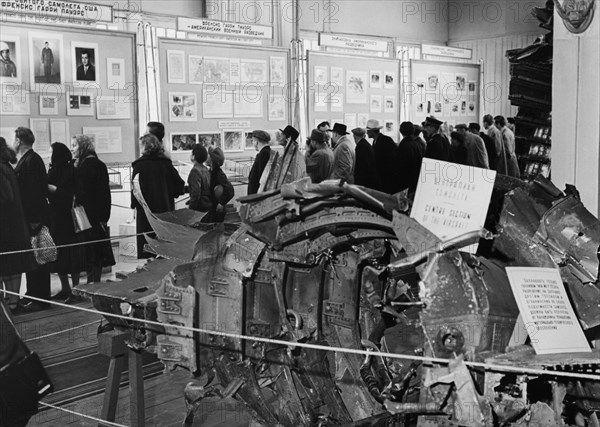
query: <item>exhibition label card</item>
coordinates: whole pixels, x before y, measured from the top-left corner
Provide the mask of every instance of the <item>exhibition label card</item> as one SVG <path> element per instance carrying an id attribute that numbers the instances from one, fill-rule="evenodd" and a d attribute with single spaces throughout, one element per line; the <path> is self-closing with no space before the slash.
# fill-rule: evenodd
<path id="1" fill-rule="evenodd" d="M 510 281 L 511 287 L 534 349 L 537 354 L 584 352 L 590 352 L 591 350 L 569 301 L 558 269 L 550 268 L 524 267 L 506 267 L 506 272 Z"/>
<path id="2" fill-rule="evenodd" d="M 411 212 L 411 216 L 437 236 L 443 241 L 448 240 L 469 232 L 480 230 L 484 224 L 496 175 L 495 171 L 451 163 L 427 158 L 423 158 L 415 199 Z"/>

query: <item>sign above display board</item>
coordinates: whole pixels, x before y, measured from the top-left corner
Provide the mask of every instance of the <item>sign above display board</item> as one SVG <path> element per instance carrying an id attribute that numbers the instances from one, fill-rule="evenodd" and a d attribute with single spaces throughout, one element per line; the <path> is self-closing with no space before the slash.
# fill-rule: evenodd
<path id="1" fill-rule="evenodd" d="M 177 30 L 193 33 L 211 34 L 236 37 L 266 39 L 272 39 L 273 35 L 273 30 L 271 26 L 267 26 L 211 20 L 205 19 L 195 19 L 182 17 L 178 17 L 177 22 Z"/>
<path id="2" fill-rule="evenodd" d="M 349 49 L 355 49 L 378 52 L 388 52 L 388 42 L 385 40 L 360 37 L 352 36 L 323 33 L 319 33 L 319 46 L 325 46 Z"/>
<path id="3" fill-rule="evenodd" d="M 60 1 L 36 0 L 12 0 L 0 2 L 0 14 L 34 15 L 37 19 L 52 22 L 66 19 L 71 20 L 94 22 L 113 22 L 113 10 L 112 6 L 104 6 L 92 3 Z"/>
<path id="4" fill-rule="evenodd" d="M 446 46 L 438 45 L 434 45 L 422 44 L 422 54 L 435 56 L 448 57 L 460 59 L 472 59 L 472 50 L 470 49 L 458 48 Z"/>

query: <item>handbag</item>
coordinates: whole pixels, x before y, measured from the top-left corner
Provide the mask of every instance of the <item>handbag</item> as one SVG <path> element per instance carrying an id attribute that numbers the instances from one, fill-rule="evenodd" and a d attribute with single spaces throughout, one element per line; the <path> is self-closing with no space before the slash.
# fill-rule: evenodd
<path id="1" fill-rule="evenodd" d="M 37 233 L 31 237 L 31 245 L 34 250 L 35 261 L 40 265 L 43 265 L 47 263 L 56 261 L 57 257 L 57 249 L 47 226 L 43 225 Z"/>
<path id="2" fill-rule="evenodd" d="M 53 385 L 44 368 L 38 355 L 34 352 L 30 352 L 22 341 L 4 305 L 0 303 L 3 313 L 1 313 L 8 321 L 19 338 L 20 344 L 24 348 L 27 353 L 22 359 L 16 362 L 0 367 L 0 411 L 2 414 L 0 421 L 9 421 L 21 417 L 25 414 L 32 415 L 37 411 L 39 400 L 53 391 Z M 6 332 L 6 327 L 2 329 Z"/>
<path id="3" fill-rule="evenodd" d="M 73 203 L 71 212 L 73 221 L 74 229 L 75 233 L 80 233 L 84 231 L 93 228 L 89 220 L 84 207 L 80 205 L 76 204 L 75 196 L 73 198 Z"/>

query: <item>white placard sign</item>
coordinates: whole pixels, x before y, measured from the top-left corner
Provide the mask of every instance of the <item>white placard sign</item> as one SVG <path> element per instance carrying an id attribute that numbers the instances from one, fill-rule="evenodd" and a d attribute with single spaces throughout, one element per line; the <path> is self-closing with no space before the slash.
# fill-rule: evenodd
<path id="1" fill-rule="evenodd" d="M 319 46 L 326 46 L 349 49 L 357 49 L 375 52 L 388 52 L 388 41 L 354 36 L 340 35 L 324 33 L 319 33 Z"/>
<path id="2" fill-rule="evenodd" d="M 94 143 L 97 153 L 122 153 L 122 144 L 121 127 L 82 127 L 83 134 L 88 135 L 94 135 Z"/>
<path id="3" fill-rule="evenodd" d="M 218 121 L 218 128 L 221 129 L 232 129 L 245 128 L 249 128 L 250 126 L 250 121 Z"/>
<path id="4" fill-rule="evenodd" d="M 273 35 L 273 28 L 270 26 L 266 26 L 249 24 L 202 19 L 198 19 L 178 17 L 177 22 L 177 30 L 195 33 L 211 34 L 246 38 L 261 39 L 272 39 Z"/>
<path id="5" fill-rule="evenodd" d="M 2 1 L 0 5 L 0 13 L 5 14 L 34 15 L 40 20 L 55 21 L 59 19 L 63 19 L 113 23 L 113 10 L 112 6 L 104 6 L 92 3 L 61 1 L 27 0 L 12 0 L 10 1 Z"/>
<path id="6" fill-rule="evenodd" d="M 422 54 L 425 55 L 440 56 L 445 57 L 465 59 L 472 59 L 472 49 L 459 48 L 439 45 L 434 45 L 422 44 Z"/>
<path id="7" fill-rule="evenodd" d="M 533 347 L 537 354 L 584 352 L 592 352 L 567 296 L 559 270 L 552 268 L 524 267 L 505 267 L 514 295 Z"/>
<path id="8" fill-rule="evenodd" d="M 436 160 L 428 158 L 423 158 L 419 179 L 411 216 L 437 236 L 443 241 L 456 237 L 469 232 L 480 230 L 484 224 L 496 175 L 495 171 Z"/>

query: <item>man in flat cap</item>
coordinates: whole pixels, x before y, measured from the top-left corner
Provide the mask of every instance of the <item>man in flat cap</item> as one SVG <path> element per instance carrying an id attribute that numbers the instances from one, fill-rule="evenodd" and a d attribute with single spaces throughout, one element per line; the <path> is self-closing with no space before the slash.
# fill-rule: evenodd
<path id="1" fill-rule="evenodd" d="M 440 127 L 444 123 L 433 116 L 429 116 L 422 124 L 424 135 L 425 133 L 427 145 L 424 157 L 449 162 L 451 161 L 451 154 L 450 143 L 445 135 L 440 131 Z"/>
<path id="2" fill-rule="evenodd" d="M 392 138 L 381 133 L 382 126 L 378 120 L 369 119 L 366 127 L 368 136 L 373 139 L 373 146 L 378 177 L 381 183 L 381 191 L 389 194 L 393 194 L 396 187 L 395 182 L 395 157 L 396 145 Z"/>
<path id="3" fill-rule="evenodd" d="M 478 136 L 468 131 L 468 125 L 462 123 L 455 126 L 455 131 L 464 136 L 466 150 L 467 150 L 467 165 L 480 168 L 489 169 L 488 154 L 483 140 Z"/>
<path id="4" fill-rule="evenodd" d="M 358 185 L 376 190 L 380 190 L 381 184 L 377 173 L 375 161 L 375 155 L 372 147 L 365 138 L 366 134 L 366 130 L 362 128 L 356 128 L 351 131 L 356 144 L 355 153 L 356 154 L 354 176 L 354 183 Z"/>
<path id="5" fill-rule="evenodd" d="M 334 164 L 331 179 L 341 179 L 350 184 L 354 183 L 355 153 L 355 143 L 349 136 L 346 125 L 339 123 L 335 123 L 332 129 L 332 143 L 334 147 Z"/>
<path id="6" fill-rule="evenodd" d="M 306 170 L 311 179 L 312 183 L 316 184 L 328 179 L 331 175 L 333 170 L 334 156 L 332 151 L 327 144 L 326 134 L 316 129 L 313 129 L 309 141 L 309 148 L 305 157 L 306 163 Z"/>
<path id="7" fill-rule="evenodd" d="M 258 193 L 260 186 L 260 181 L 264 170 L 270 159 L 271 153 L 271 149 L 269 144 L 271 139 L 270 134 L 262 130 L 254 130 L 252 134 L 253 141 L 255 148 L 258 152 L 248 177 L 249 181 L 247 194 L 250 195 Z"/>
<path id="8" fill-rule="evenodd" d="M 403 137 L 396 150 L 397 170 L 396 182 L 397 186 L 396 191 L 399 192 L 408 189 L 409 194 L 413 194 L 416 192 L 422 161 L 425 151 L 425 147 L 419 137 L 415 136 L 414 124 L 408 120 L 400 125 L 400 132 Z"/>

